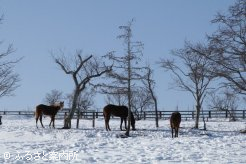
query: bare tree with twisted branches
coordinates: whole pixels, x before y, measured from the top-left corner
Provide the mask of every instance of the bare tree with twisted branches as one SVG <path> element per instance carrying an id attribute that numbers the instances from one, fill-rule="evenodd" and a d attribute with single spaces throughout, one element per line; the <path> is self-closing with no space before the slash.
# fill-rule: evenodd
<path id="1" fill-rule="evenodd" d="M 72 107 L 70 112 L 64 122 L 64 129 L 70 129 L 71 127 L 71 119 L 73 118 L 78 102 L 80 94 L 85 90 L 86 86 L 87 85 L 95 78 L 99 77 L 106 73 L 110 72 L 112 70 L 112 66 L 106 66 L 103 62 L 92 55 L 91 55 L 84 57 L 82 55 L 82 51 L 80 50 L 76 51 L 76 55 L 74 55 L 72 59 L 71 56 L 65 56 L 63 51 L 62 53 L 61 51 L 61 56 L 55 57 L 53 54 L 53 56 L 55 63 L 59 65 L 63 72 L 68 75 L 72 77 L 75 86 L 74 90 L 73 95 Z"/>

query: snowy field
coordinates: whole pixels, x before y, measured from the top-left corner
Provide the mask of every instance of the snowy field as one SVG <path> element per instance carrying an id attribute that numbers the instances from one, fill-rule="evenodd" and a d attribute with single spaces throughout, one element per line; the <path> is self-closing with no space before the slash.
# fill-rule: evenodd
<path id="1" fill-rule="evenodd" d="M 197 130 L 192 129 L 195 121 L 182 121 L 179 138 L 172 139 L 168 120 L 161 120 L 159 123 L 160 127 L 156 129 L 154 120 L 144 120 L 136 122 L 137 131 L 130 131 L 131 138 L 119 138 L 118 136 L 125 133 L 119 130 L 120 119 L 111 119 L 110 124 L 112 131 L 107 132 L 104 127 L 104 119 L 97 119 L 95 123 L 96 128 L 92 128 L 92 120 L 81 120 L 79 129 L 75 129 L 75 120 L 73 123 L 73 129 L 68 130 L 54 129 L 48 128 L 50 118 L 47 117 L 42 120 L 46 128 L 42 129 L 39 122 L 39 129 L 37 129 L 34 118 L 29 118 L 22 116 L 3 116 L 2 120 L 3 124 L 0 127 L 0 163 L 18 163 L 16 164 L 28 163 L 112 163 L 116 164 L 121 163 L 197 163 L 246 163 L 246 135 L 238 132 L 246 127 L 246 120 L 237 122 L 228 122 L 228 120 L 221 120 L 217 121 L 213 120 L 207 122 L 207 131 Z M 62 128 L 63 120 L 56 120 L 56 128 Z"/>

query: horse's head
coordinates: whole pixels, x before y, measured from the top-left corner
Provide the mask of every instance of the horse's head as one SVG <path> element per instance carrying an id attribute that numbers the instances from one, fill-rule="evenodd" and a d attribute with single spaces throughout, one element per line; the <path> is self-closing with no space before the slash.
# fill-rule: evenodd
<path id="1" fill-rule="evenodd" d="M 132 130 L 136 130 L 135 125 L 135 119 L 133 113 L 131 111 L 131 122 Z"/>
<path id="2" fill-rule="evenodd" d="M 62 109 L 64 106 L 64 101 L 60 102 L 59 105 L 60 109 Z"/>

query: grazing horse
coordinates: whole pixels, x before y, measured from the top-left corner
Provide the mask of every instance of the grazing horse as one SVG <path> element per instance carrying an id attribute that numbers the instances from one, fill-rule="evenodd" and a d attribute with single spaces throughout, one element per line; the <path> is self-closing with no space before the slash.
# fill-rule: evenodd
<path id="1" fill-rule="evenodd" d="M 60 102 L 59 105 L 53 105 L 49 106 L 41 104 L 37 106 L 36 107 L 36 113 L 35 111 L 36 119 L 36 127 L 38 128 L 37 124 L 38 120 L 39 119 L 42 126 L 44 128 L 42 121 L 42 115 L 47 115 L 51 117 L 51 120 L 49 126 L 51 126 L 52 121 L 53 123 L 53 128 L 55 128 L 54 124 L 55 120 L 55 116 L 59 110 L 63 108 L 64 104 L 64 102 Z"/>
<path id="2" fill-rule="evenodd" d="M 178 132 L 181 120 L 181 114 L 178 112 L 173 112 L 170 119 L 170 123 L 172 131 L 172 137 L 173 139 L 173 129 L 175 132 L 175 136 L 174 137 L 178 137 Z"/>
<path id="3" fill-rule="evenodd" d="M 113 115 L 121 118 L 121 121 L 120 128 L 122 131 L 122 124 L 124 119 L 125 125 L 125 129 L 127 129 L 126 124 L 126 119 L 128 116 L 128 108 L 125 106 L 118 106 L 110 104 L 108 105 L 106 105 L 103 109 L 103 113 L 105 121 L 105 125 L 107 132 L 109 129 L 109 131 L 111 130 L 109 126 L 109 124 L 110 116 Z M 132 112 L 131 113 L 131 122 L 132 130 L 135 130 L 135 119 Z"/>

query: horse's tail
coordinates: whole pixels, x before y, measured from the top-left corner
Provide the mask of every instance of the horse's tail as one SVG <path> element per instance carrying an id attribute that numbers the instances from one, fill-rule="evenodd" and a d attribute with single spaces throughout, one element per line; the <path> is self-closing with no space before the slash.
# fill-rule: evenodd
<path id="1" fill-rule="evenodd" d="M 131 120 L 132 130 L 136 130 L 135 127 L 135 118 L 132 111 L 131 113 Z"/>
<path id="2" fill-rule="evenodd" d="M 37 107 L 36 105 L 35 116 L 36 120 L 40 115 L 41 113 L 39 112 L 41 112 L 38 105 Z"/>
<path id="3" fill-rule="evenodd" d="M 107 107 L 106 105 L 103 109 L 103 114 L 105 120 L 106 114 L 105 116 L 106 108 Z"/>
<path id="4" fill-rule="evenodd" d="M 36 114 L 34 114 L 36 119 L 38 116 L 38 112 L 37 108 L 36 108 L 34 113 Z"/>
<path id="5" fill-rule="evenodd" d="M 173 112 L 170 119 L 171 128 L 179 128 L 180 123 L 181 121 L 181 114 L 178 112 Z"/>

